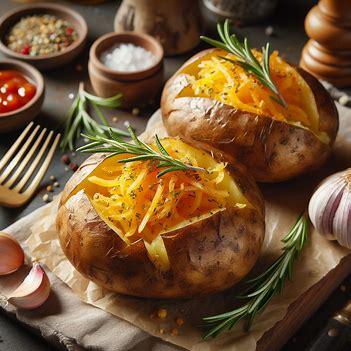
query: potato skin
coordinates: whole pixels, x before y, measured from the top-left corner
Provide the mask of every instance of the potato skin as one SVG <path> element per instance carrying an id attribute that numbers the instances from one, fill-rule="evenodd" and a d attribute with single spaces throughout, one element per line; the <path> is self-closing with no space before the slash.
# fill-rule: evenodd
<path id="1" fill-rule="evenodd" d="M 208 150 L 216 148 L 233 156 L 247 166 L 250 172 L 257 181 L 266 182 L 277 182 L 286 180 L 318 168 L 324 163 L 330 154 L 338 129 L 338 113 L 331 97 L 318 80 L 301 68 L 296 68 L 310 87 L 315 97 L 320 118 L 320 130 L 327 133 L 331 141 L 329 145 L 322 143 L 311 131 L 273 119 L 268 116 L 260 116 L 240 110 L 212 99 L 197 97 L 177 97 L 181 90 L 188 85 L 186 74 L 180 73 L 183 68 L 202 56 L 208 54 L 212 49 L 200 52 L 185 63 L 180 69 L 167 83 L 163 91 L 161 102 L 161 107 L 164 124 L 170 136 L 179 136 L 190 144 L 197 144 Z"/>
<path id="2" fill-rule="evenodd" d="M 264 237 L 264 205 L 261 194 L 254 181 L 244 173 L 239 167 L 229 166 L 230 172 L 253 207 L 244 209 L 232 207 L 207 219 L 163 236 L 171 264 L 170 270 L 166 272 L 159 272 L 149 259 L 144 245 L 141 240 L 127 247 L 121 240 L 104 222 L 96 212 L 83 190 L 69 197 L 72 191 L 102 160 L 102 155 L 93 155 L 86 161 L 67 183 L 63 193 L 56 222 L 62 249 L 69 260 L 80 273 L 97 284 L 115 292 L 142 297 L 167 298 L 189 297 L 217 292 L 233 286 L 249 272 L 258 258 Z"/>

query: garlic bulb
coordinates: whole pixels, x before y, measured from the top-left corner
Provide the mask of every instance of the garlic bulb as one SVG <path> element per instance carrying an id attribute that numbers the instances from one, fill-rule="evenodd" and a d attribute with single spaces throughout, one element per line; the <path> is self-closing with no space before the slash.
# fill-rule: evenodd
<path id="1" fill-rule="evenodd" d="M 0 276 L 12 273 L 16 271 L 23 265 L 24 261 L 24 253 L 19 243 L 12 237 L 6 233 L 0 232 Z"/>
<path id="2" fill-rule="evenodd" d="M 331 240 L 337 240 L 339 244 L 347 248 L 351 248 L 351 168 L 344 171 L 334 174 L 323 181 L 312 196 L 309 205 L 309 216 L 313 224 L 319 233 Z"/>
<path id="3" fill-rule="evenodd" d="M 46 273 L 39 263 L 34 263 L 34 264 L 31 270 L 20 286 L 14 291 L 11 294 L 7 295 L 7 301 L 17 307 L 24 309 L 32 309 L 36 308 L 40 306 L 48 299 L 50 292 L 50 282 L 48 277 Z"/>

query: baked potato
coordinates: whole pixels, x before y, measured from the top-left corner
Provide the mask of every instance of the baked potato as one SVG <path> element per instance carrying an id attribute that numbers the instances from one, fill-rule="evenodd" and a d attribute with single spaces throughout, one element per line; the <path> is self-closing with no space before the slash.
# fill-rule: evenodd
<path id="1" fill-rule="evenodd" d="M 216 292 L 231 287 L 248 273 L 258 258 L 264 237 L 264 204 L 260 192 L 255 183 L 239 164 L 228 164 L 204 151 L 189 145 L 177 138 L 164 138 L 162 144 L 169 154 L 174 158 L 203 169 L 198 171 L 173 171 L 158 177 L 158 169 L 152 161 L 136 161 L 125 163 L 117 162 L 128 155 L 116 155 L 108 158 L 106 154 L 94 154 L 86 160 L 68 182 L 63 191 L 56 222 L 62 249 L 69 260 L 79 272 L 97 284 L 115 292 L 142 297 L 167 298 L 188 297 Z"/>
<path id="2" fill-rule="evenodd" d="M 170 136 L 179 136 L 185 141 L 191 144 L 196 144 L 207 150 L 215 148 L 233 156 L 245 165 L 258 182 L 276 182 L 283 181 L 320 167 L 329 155 L 338 130 L 338 114 L 333 100 L 318 80 L 299 67 L 294 67 L 285 62 L 274 51 L 270 57 L 270 69 L 272 77 L 287 105 L 280 104 L 270 90 L 240 66 L 227 60 L 235 60 L 235 55 L 220 49 L 211 49 L 200 52 L 185 63 L 166 84 L 162 94 L 161 107 L 164 124 Z M 255 57 L 262 61 L 262 53 L 254 51 Z"/>

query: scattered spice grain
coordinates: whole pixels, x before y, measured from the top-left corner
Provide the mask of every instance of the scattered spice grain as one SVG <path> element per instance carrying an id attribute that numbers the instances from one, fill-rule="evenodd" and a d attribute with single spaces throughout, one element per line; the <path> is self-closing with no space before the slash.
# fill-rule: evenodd
<path id="1" fill-rule="evenodd" d="M 178 318 L 175 319 L 175 323 L 179 326 L 182 326 L 184 324 L 184 320 L 183 319 L 178 317 Z"/>
<path id="2" fill-rule="evenodd" d="M 71 161 L 70 160 L 69 156 L 67 154 L 63 154 L 65 155 L 62 155 L 61 160 L 64 164 L 69 165 Z"/>
<path id="3" fill-rule="evenodd" d="M 179 334 L 179 330 L 176 328 L 172 328 L 171 330 L 171 334 L 175 336 L 178 336 Z"/>
<path id="4" fill-rule="evenodd" d="M 74 171 L 78 170 L 79 167 L 78 164 L 74 163 L 70 163 L 69 167 L 72 171 L 76 172 Z"/>
<path id="5" fill-rule="evenodd" d="M 168 313 L 167 314 L 167 310 L 163 308 L 160 308 L 157 312 L 158 317 L 162 319 L 166 318 Z"/>
<path id="6" fill-rule="evenodd" d="M 48 194 L 46 194 L 48 193 L 44 194 L 42 198 L 44 202 L 48 202 L 47 203 L 51 201 Z"/>

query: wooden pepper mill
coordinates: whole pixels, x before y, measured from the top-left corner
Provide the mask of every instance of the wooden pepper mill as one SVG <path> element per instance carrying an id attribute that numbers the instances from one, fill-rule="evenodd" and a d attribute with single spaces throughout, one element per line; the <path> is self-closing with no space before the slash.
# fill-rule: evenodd
<path id="1" fill-rule="evenodd" d="M 164 49 L 166 55 L 174 55 L 183 53 L 193 48 L 198 44 L 201 31 L 200 8 L 197 0 L 123 0 L 116 14 L 114 25 L 115 31 L 135 31 L 147 33 L 159 40 Z"/>
<path id="2" fill-rule="evenodd" d="M 317 6 L 312 7 L 305 20 L 305 29 L 310 39 L 303 49 L 300 64 L 303 68 L 319 78 L 328 81 L 338 87 L 343 87 L 351 85 L 351 0 L 320 0 Z"/>

